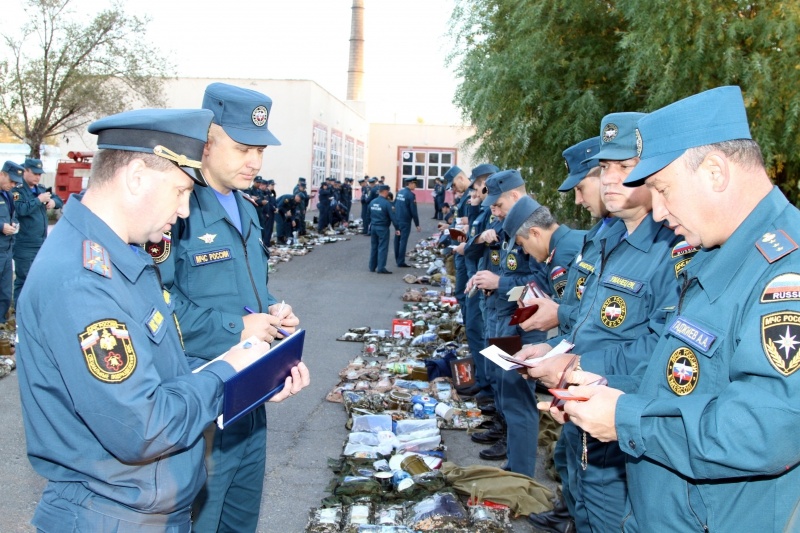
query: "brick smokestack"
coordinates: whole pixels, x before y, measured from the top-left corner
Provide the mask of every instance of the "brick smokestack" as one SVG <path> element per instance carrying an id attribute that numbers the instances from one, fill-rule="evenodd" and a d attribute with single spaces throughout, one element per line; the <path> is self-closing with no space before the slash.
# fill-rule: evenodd
<path id="1" fill-rule="evenodd" d="M 348 76 L 347 96 L 347 100 L 359 101 L 363 101 L 364 51 L 364 0 L 353 0 L 352 5 L 350 46 Z"/>

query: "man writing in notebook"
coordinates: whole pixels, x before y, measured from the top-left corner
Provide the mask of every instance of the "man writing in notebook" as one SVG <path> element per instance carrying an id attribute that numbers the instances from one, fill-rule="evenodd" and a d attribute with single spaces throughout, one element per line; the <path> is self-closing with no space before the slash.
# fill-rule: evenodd
<path id="1" fill-rule="evenodd" d="M 191 215 L 172 229 L 170 250 L 160 264 L 166 286 L 175 300 L 176 312 L 188 356 L 212 359 L 221 347 L 252 336 L 270 342 L 294 331 L 299 322 L 290 305 L 276 300 L 267 288 L 267 255 L 255 209 L 238 191 L 248 188 L 262 166 L 263 154 L 267 146 L 280 144 L 267 127 L 273 101 L 262 93 L 221 83 L 213 83 L 206 88 L 202 107 L 214 113 L 202 159 L 202 171 L 209 184 L 206 189 L 193 191 L 190 199 Z M 257 528 L 266 460 L 266 410 L 262 406 L 220 431 L 211 425 L 205 435 L 210 444 L 206 459 L 209 479 L 193 505 L 193 529 L 200 532 L 218 531 L 253 532 Z"/>

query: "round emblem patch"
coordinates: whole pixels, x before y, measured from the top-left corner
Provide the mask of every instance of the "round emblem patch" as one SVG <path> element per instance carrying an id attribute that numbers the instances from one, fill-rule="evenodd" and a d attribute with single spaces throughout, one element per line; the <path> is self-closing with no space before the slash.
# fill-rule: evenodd
<path id="1" fill-rule="evenodd" d="M 635 129 L 635 139 L 636 145 L 637 157 L 641 157 L 643 147 L 643 143 L 642 138 L 640 132 L 637 127 L 637 129 Z"/>
<path id="2" fill-rule="evenodd" d="M 762 317 L 761 329 L 762 345 L 768 360 L 773 367 L 784 376 L 789 376 L 800 369 L 800 329 L 800 313 L 786 310 L 768 314 Z"/>
<path id="3" fill-rule="evenodd" d="M 602 141 L 607 143 L 613 140 L 617 136 L 618 132 L 618 127 L 612 123 L 607 123 L 603 131 L 602 137 Z"/>
<path id="4" fill-rule="evenodd" d="M 156 264 L 162 263 L 164 261 L 168 258 L 171 250 L 171 231 L 169 231 L 164 233 L 162 240 L 158 242 L 149 242 L 145 245 L 145 249 L 147 252 L 153 259 Z"/>
<path id="5" fill-rule="evenodd" d="M 586 276 L 582 276 L 577 279 L 575 286 L 575 295 L 579 301 L 581 299 L 585 288 Z"/>
<path id="6" fill-rule="evenodd" d="M 699 377 L 699 363 L 697 358 L 693 351 L 687 347 L 680 347 L 672 353 L 667 364 L 666 373 L 667 382 L 672 391 L 679 396 L 683 396 L 692 392 L 696 387 Z"/>
<path id="7" fill-rule="evenodd" d="M 516 256 L 512 252 L 507 255 L 506 265 L 508 269 L 512 271 L 516 270 L 516 269 L 518 265 Z"/>
<path id="8" fill-rule="evenodd" d="M 126 325 L 113 319 L 104 319 L 91 324 L 83 332 L 78 335 L 88 369 L 93 376 L 99 380 L 108 383 L 120 383 L 130 377 L 136 368 L 137 358 Z"/>
<path id="9" fill-rule="evenodd" d="M 265 106 L 258 106 L 253 110 L 252 115 L 252 120 L 255 125 L 259 127 L 264 126 L 267 122 L 268 116 L 268 112 Z"/>
<path id="10" fill-rule="evenodd" d="M 601 310 L 601 320 L 604 325 L 610 328 L 616 328 L 622 324 L 626 316 L 626 305 L 624 300 L 619 296 L 614 295 L 606 299 L 603 304 Z"/>
<path id="11" fill-rule="evenodd" d="M 492 250 L 490 256 L 491 261 L 493 265 L 499 265 L 500 261 L 500 252 L 497 250 Z"/>

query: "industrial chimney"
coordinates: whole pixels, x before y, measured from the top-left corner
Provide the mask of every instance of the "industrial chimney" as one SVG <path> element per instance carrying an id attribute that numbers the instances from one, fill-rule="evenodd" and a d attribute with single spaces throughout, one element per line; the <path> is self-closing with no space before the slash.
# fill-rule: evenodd
<path id="1" fill-rule="evenodd" d="M 354 101 L 363 101 L 364 97 L 363 92 L 364 60 L 364 0 L 353 0 L 352 5 L 350 47 L 348 75 L 347 100 Z"/>

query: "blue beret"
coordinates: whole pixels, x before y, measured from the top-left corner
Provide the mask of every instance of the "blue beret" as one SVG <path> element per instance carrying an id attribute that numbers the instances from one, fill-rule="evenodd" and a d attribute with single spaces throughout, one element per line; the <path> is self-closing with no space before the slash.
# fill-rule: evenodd
<path id="1" fill-rule="evenodd" d="M 687 149 L 726 141 L 751 138 L 747 116 L 741 89 L 737 86 L 726 86 L 709 90 L 686 98 L 653 112 L 640 120 L 636 131 L 640 157 L 640 161 L 627 177 L 624 183 L 630 186 L 636 186 L 649 176 L 661 170 L 683 154 Z"/>
<path id="2" fill-rule="evenodd" d="M 11 161 L 6 161 L 3 165 L 2 172 L 8 174 L 12 182 L 19 183 L 23 183 L 23 176 L 24 168 L 20 165 Z"/>
<path id="3" fill-rule="evenodd" d="M 44 173 L 42 161 L 39 159 L 27 157 L 24 162 L 23 168 L 28 170 L 34 174 L 42 174 Z"/>
<path id="4" fill-rule="evenodd" d="M 495 165 L 489 164 L 482 164 L 473 168 L 471 174 L 470 178 L 470 182 L 474 182 L 477 178 L 486 175 L 490 175 L 496 173 L 499 169 Z"/>
<path id="5" fill-rule="evenodd" d="M 514 240 L 516 233 L 522 225 L 535 211 L 541 207 L 540 203 L 527 195 L 518 200 L 511 208 L 503 223 L 503 230 L 505 234 L 509 236 L 512 241 Z"/>
<path id="6" fill-rule="evenodd" d="M 597 160 L 624 161 L 638 156 L 635 131 L 637 122 L 645 113 L 629 112 L 607 114 L 601 121 L 600 138 L 601 143 L 599 151 L 583 161 Z"/>
<path id="7" fill-rule="evenodd" d="M 598 136 L 580 142 L 568 148 L 562 152 L 568 172 L 568 175 L 564 182 L 559 186 L 558 191 L 563 192 L 567 192 L 573 189 L 579 182 L 583 180 L 592 168 L 598 166 L 599 162 L 595 159 L 589 159 L 599 151 L 600 147 L 600 137 Z"/>
<path id="8" fill-rule="evenodd" d="M 518 170 L 505 170 L 494 174 L 487 180 L 486 185 L 488 190 L 486 199 L 482 203 L 483 207 L 488 207 L 496 203 L 499 198 L 503 193 L 514 189 L 524 185 L 524 180 Z"/>
<path id="9" fill-rule="evenodd" d="M 453 179 L 459 174 L 463 172 L 458 166 L 454 165 L 444 174 L 443 178 L 446 185 L 446 189 L 451 189 Z"/>
<path id="10" fill-rule="evenodd" d="M 213 122 L 223 128 L 230 138 L 239 143 L 251 146 L 257 146 L 280 145 L 281 143 L 267 128 L 272 101 L 269 97 L 259 92 L 223 83 L 212 83 L 206 87 L 203 99 L 202 108 L 212 110 L 214 114 Z"/>
<path id="11" fill-rule="evenodd" d="M 89 125 L 88 131 L 98 136 L 97 147 L 103 149 L 110 149 L 154 154 L 174 162 L 197 183 L 202 186 L 208 185 L 200 170 L 202 157 L 212 116 L 211 111 L 194 109 L 141 109 L 121 113 L 103 118 Z"/>

